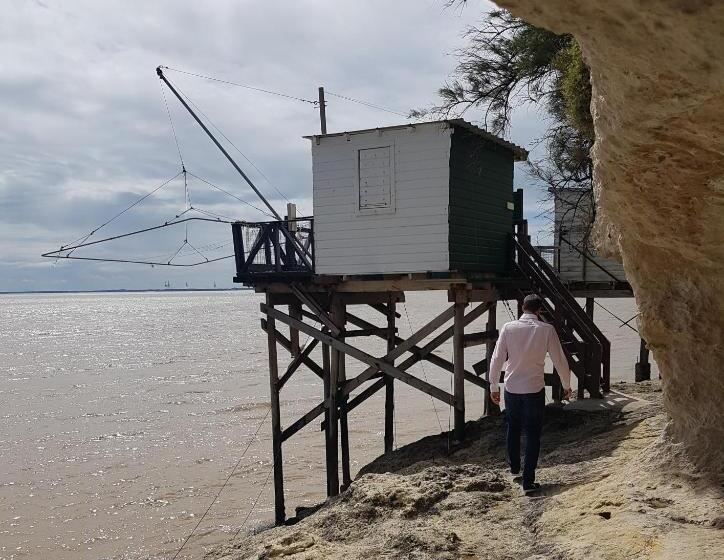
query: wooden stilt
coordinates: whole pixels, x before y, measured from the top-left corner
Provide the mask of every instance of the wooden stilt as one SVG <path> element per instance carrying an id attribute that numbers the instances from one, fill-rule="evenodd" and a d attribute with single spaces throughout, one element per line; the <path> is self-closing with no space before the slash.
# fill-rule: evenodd
<path id="1" fill-rule="evenodd" d="M 342 490 L 346 489 L 351 483 L 348 422 L 347 409 L 347 396 L 340 393 L 340 389 L 343 388 L 346 381 L 346 366 L 345 353 L 338 351 L 333 351 L 337 353 L 338 367 L 338 381 L 337 390 L 339 409 L 341 457 L 342 461 Z M 337 338 L 344 342 L 344 331 L 346 323 L 346 306 L 339 298 L 335 298 L 332 304 L 331 314 L 333 319 L 341 334 Z"/>
<path id="2" fill-rule="evenodd" d="M 339 440 L 338 434 L 339 426 L 339 403 L 338 396 L 339 382 L 340 350 L 335 346 L 331 344 L 330 351 L 330 367 L 328 400 L 329 406 L 328 431 L 327 429 L 329 462 L 328 469 L 328 480 L 330 496 L 335 496 L 339 494 L 339 448 L 338 450 Z"/>
<path id="3" fill-rule="evenodd" d="M 385 379 L 385 418 L 384 449 L 385 453 L 392 451 L 394 446 L 394 378 L 386 374 Z M 396 316 L 395 303 L 391 297 L 387 307 L 387 348 L 388 352 L 394 349 L 396 340 L 395 322 Z M 394 358 L 391 363 L 394 365 Z"/>
<path id="4" fill-rule="evenodd" d="M 459 442 L 464 440 L 465 417 L 464 374 L 464 311 L 467 304 L 464 292 L 457 292 L 454 307 L 454 321 L 453 330 L 454 396 L 455 409 L 454 418 L 454 439 Z"/>
<path id="5" fill-rule="evenodd" d="M 323 373 L 324 399 L 326 403 L 324 414 L 325 420 L 325 453 L 326 461 L 327 493 L 328 497 L 332 495 L 332 472 L 337 472 L 336 463 L 336 454 L 333 458 L 333 446 L 336 451 L 336 443 L 332 446 L 331 423 L 331 416 L 329 403 L 330 389 L 331 367 L 330 348 L 326 343 L 322 347 Z"/>
<path id="6" fill-rule="evenodd" d="M 649 360 L 649 350 L 644 339 L 641 339 L 640 344 L 639 360 L 635 366 L 635 381 L 637 382 L 651 380 L 651 366 Z"/>
<path id="7" fill-rule="evenodd" d="M 267 331 L 270 381 L 270 390 L 272 433 L 273 463 L 275 499 L 275 523 L 280 526 L 285 520 L 285 511 L 283 481 L 282 440 L 279 393 L 278 362 L 275 334 L 275 318 L 267 316 L 268 327 Z M 271 299 L 267 295 L 267 302 Z"/>
<path id="8" fill-rule="evenodd" d="M 300 351 L 300 346 L 299 331 L 293 327 L 290 326 L 291 355 L 294 358 L 298 356 Z M 289 304 L 289 315 L 294 318 L 300 320 L 302 319 L 302 307 L 301 303 Z"/>
<path id="9" fill-rule="evenodd" d="M 491 416 L 496 416 L 500 414 L 500 407 L 491 401 L 490 397 L 490 390 L 488 384 L 484 389 L 484 415 Z M 495 301 L 488 311 L 488 318 L 486 326 L 486 331 L 490 332 L 496 330 L 497 318 L 496 314 L 497 308 Z M 487 369 L 489 370 L 495 346 L 495 340 L 489 340 L 486 344 L 486 357 Z M 499 372 L 492 372 L 492 375 L 499 375 Z"/>

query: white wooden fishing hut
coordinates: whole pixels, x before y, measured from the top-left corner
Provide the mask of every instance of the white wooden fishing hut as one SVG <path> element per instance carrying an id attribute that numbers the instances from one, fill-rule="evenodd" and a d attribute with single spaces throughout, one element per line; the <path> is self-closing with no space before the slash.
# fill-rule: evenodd
<path id="1" fill-rule="evenodd" d="M 532 290 L 544 296 L 549 319 L 557 328 L 578 381 L 579 395 L 599 396 L 609 383 L 609 343 L 530 241 L 522 214 L 522 190 L 513 191 L 513 164 L 527 158 L 527 151 L 462 120 L 458 119 L 309 136 L 312 150 L 314 217 L 297 217 L 292 204 L 283 220 L 258 223 L 239 222 L 232 225 L 237 273 L 234 279 L 264 293 L 262 328 L 267 331 L 272 413 L 276 523 L 286 519 L 283 488 L 282 443 L 322 415 L 326 446 L 327 493 L 332 496 L 351 483 L 347 415 L 375 393 L 385 388 L 385 452 L 393 448 L 394 382 L 402 382 L 454 407 L 454 439 L 461 442 L 465 435 L 465 384 L 487 392 L 487 363 L 497 337 L 495 307 L 498 300 L 519 300 Z M 405 300 L 405 291 L 446 290 L 450 306 L 406 339 L 398 337 L 396 305 Z M 319 404 L 289 426 L 281 426 L 280 393 L 289 379 L 304 367 L 322 380 Z M 408 373 L 410 367 L 422 359 L 453 375 L 453 392 L 446 391 Z M 387 354 L 375 357 L 353 343 L 358 337 L 378 337 L 387 341 Z M 361 319 L 354 307 L 367 305 L 381 314 L 381 324 Z M 360 361 L 368 367 L 353 379 L 346 376 L 347 358 Z M 452 362 L 432 352 L 450 338 L 453 344 Z M 556 397 L 561 398 L 556 373 L 546 375 Z M 279 348 L 290 358 L 285 369 L 279 367 Z M 311 351 L 321 344 L 321 363 L 314 361 Z M 301 348 L 300 333 L 310 336 L 310 343 Z M 486 397 L 488 414 L 498 410 Z M 484 325 L 473 327 L 487 313 Z M 339 475 L 340 449 L 342 481 Z"/>

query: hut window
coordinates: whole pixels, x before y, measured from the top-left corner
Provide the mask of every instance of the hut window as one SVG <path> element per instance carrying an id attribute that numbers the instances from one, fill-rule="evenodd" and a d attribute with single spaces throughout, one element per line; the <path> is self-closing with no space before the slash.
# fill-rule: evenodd
<path id="1" fill-rule="evenodd" d="M 392 207 L 392 191 L 393 187 L 392 174 L 392 159 L 391 146 L 358 149 L 358 168 L 359 210 L 387 209 Z"/>

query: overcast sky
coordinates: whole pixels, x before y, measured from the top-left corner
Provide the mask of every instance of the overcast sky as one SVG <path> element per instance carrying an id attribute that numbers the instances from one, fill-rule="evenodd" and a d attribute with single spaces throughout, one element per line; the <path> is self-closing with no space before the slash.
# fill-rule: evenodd
<path id="1" fill-rule="evenodd" d="M 294 0 L 278 1 L 228 0 L 192 1 L 5 0 L 0 29 L 0 291 L 135 288 L 161 288 L 167 279 L 173 287 L 231 287 L 233 260 L 189 269 L 42 259 L 38 255 L 83 236 L 134 201 L 180 171 L 180 163 L 155 70 L 158 64 L 310 99 L 315 99 L 318 87 L 403 112 L 435 103 L 437 89 L 448 79 L 456 64 L 454 51 L 465 44 L 463 32 L 493 6 L 489 2 L 470 0 L 465 8 L 445 8 L 444 0 Z M 213 82 L 171 71 L 168 75 L 262 172 L 263 176 L 235 151 L 238 160 L 279 210 L 286 203 L 273 187 L 311 212 L 311 163 L 309 142 L 300 137 L 318 132 L 318 114 L 312 104 Z M 258 206 L 258 201 L 175 100 L 167 98 L 187 170 Z M 185 209 L 183 182 L 176 180 L 93 236 L 90 240 L 159 224 Z M 330 132 L 403 123 L 405 118 L 328 96 L 328 128 Z M 122 257 L 169 257 L 184 241 L 183 225 L 98 248 L 96 254 L 112 252 Z M 257 211 L 191 178 L 188 188 L 193 206 L 237 218 L 264 219 Z M 229 250 L 230 232 L 225 224 L 191 225 L 188 239 L 197 246 L 210 247 L 209 256 L 220 256 Z M 528 148 L 543 128 L 535 109 L 517 111 L 509 139 Z M 528 215 L 538 214 L 539 191 L 518 167 L 515 184 L 526 187 Z M 192 259 L 187 246 L 179 258 Z"/>

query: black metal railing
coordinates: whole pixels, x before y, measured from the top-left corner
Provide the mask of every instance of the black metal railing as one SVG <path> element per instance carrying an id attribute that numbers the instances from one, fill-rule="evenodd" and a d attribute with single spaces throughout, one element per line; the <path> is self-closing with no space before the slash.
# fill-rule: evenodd
<path id="1" fill-rule="evenodd" d="M 291 220 L 249 223 L 251 222 L 234 222 L 232 228 L 236 267 L 236 275 L 233 281 L 249 284 L 259 281 L 268 281 L 278 279 L 314 275 L 314 248 L 313 217 L 304 217 Z"/>

